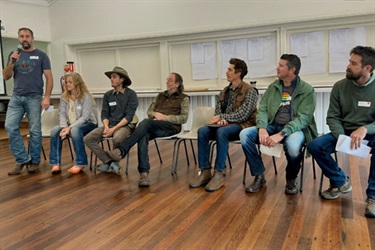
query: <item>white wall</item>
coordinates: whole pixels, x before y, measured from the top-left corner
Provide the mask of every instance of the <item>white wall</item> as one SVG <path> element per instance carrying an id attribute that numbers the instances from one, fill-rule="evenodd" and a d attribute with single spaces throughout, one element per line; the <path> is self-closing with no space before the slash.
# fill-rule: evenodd
<path id="1" fill-rule="evenodd" d="M 35 4 L 36 3 L 41 2 L 37 0 L 33 1 L 34 0 L 28 1 L 31 3 L 25 3 L 8 0 L 0 0 L 0 19 L 5 26 L 5 30 L 2 31 L 2 37 L 17 38 L 18 36 L 18 29 L 22 27 L 28 27 L 32 29 L 36 40 L 40 41 L 51 42 L 51 31 L 50 27 L 51 22 L 49 13 L 49 9 L 47 5 Z M 6 50 L 4 54 L 9 54 Z"/>
<path id="2" fill-rule="evenodd" d="M 222 1 L 211 0 L 193 1 L 173 0 L 163 1 L 159 0 L 117 1 L 99 0 L 95 1 L 85 0 L 57 0 L 49 6 L 27 4 L 6 0 L 0 0 L 0 17 L 6 25 L 6 31 L 2 36 L 11 37 L 17 37 L 17 29 L 22 26 L 28 26 L 34 30 L 36 39 L 51 41 L 50 52 L 55 80 L 55 90 L 59 90 L 58 80 L 63 73 L 63 66 L 67 60 L 75 59 L 65 47 L 66 42 L 86 43 L 112 41 L 153 36 L 168 35 L 234 28 L 248 26 L 253 26 L 300 20 L 317 19 L 347 15 L 357 15 L 363 13 L 375 13 L 374 0 L 359 0 L 355 1 L 339 0 L 323 0 L 307 1 L 303 0 L 287 1 L 276 0 Z"/>

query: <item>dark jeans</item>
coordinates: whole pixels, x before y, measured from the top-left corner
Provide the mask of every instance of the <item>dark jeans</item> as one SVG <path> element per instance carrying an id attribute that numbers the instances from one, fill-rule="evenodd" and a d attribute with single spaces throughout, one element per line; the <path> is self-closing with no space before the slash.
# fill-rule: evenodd
<path id="1" fill-rule="evenodd" d="M 141 122 L 139 124 L 131 135 L 121 143 L 120 147 L 127 153 L 128 153 L 133 146 L 138 142 L 138 169 L 139 173 L 149 172 L 150 168 L 148 152 L 148 148 L 149 140 L 152 140 L 158 137 L 164 137 L 171 136 L 179 132 L 171 123 L 164 121 L 159 121 L 151 119 L 146 118 Z"/>
<path id="2" fill-rule="evenodd" d="M 209 143 L 210 140 L 216 140 L 217 144 L 217 154 L 215 162 L 215 169 L 219 171 L 224 171 L 225 167 L 225 163 L 228 152 L 229 142 L 231 140 L 235 140 L 239 139 L 239 134 L 243 128 L 238 124 L 229 125 L 217 128 L 218 127 L 210 127 L 206 126 L 199 128 L 198 133 L 198 151 L 199 167 L 203 169 L 208 169 L 212 167 L 209 164 L 209 156 L 210 152 Z"/>
<path id="3" fill-rule="evenodd" d="M 310 142 L 307 148 L 311 154 L 317 162 L 322 170 L 323 174 L 330 180 L 330 185 L 334 187 L 341 187 L 346 181 L 347 177 L 344 171 L 338 166 L 337 162 L 333 159 L 331 155 L 335 150 L 337 139 L 332 133 L 328 133 L 317 138 Z M 372 154 L 371 158 L 370 171 L 368 181 L 368 187 L 366 193 L 368 198 L 375 199 L 375 139 L 375 135 L 370 135 L 368 133 L 364 139 L 369 141 L 368 146 L 372 148 L 370 153 Z M 352 131 L 347 131 L 345 135 L 350 135 Z"/>

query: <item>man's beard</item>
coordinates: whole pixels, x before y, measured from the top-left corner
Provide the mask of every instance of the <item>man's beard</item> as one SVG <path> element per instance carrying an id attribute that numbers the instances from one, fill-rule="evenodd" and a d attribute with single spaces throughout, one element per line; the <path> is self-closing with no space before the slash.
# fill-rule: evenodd
<path id="1" fill-rule="evenodd" d="M 22 45 L 23 49 L 27 50 L 28 49 L 31 47 L 31 44 L 27 42 L 23 42 Z"/>
<path id="2" fill-rule="evenodd" d="M 359 74 L 354 74 L 352 71 L 346 70 L 346 78 L 350 80 L 354 80 L 355 81 L 361 78 L 362 76 L 362 72 L 357 73 Z"/>

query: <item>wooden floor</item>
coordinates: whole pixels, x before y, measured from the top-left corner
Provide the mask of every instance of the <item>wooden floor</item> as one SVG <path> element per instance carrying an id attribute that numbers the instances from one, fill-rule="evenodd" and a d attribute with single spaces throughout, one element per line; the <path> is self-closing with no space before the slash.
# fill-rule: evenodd
<path id="1" fill-rule="evenodd" d="M 51 176 L 48 161 L 41 160 L 41 173 L 30 175 L 25 172 L 18 176 L 7 176 L 7 171 L 14 166 L 14 160 L 8 148 L 7 140 L 0 140 L 0 147 L 0 226 L 0 249 L 375 249 L 375 220 L 364 218 L 364 205 L 370 159 L 360 160 L 339 154 L 339 162 L 350 177 L 354 188 L 352 192 L 332 201 L 321 200 L 318 194 L 320 169 L 317 170 L 318 178 L 314 181 L 311 160 L 306 160 L 304 191 L 294 196 L 284 195 L 285 177 L 285 157 L 280 158 L 277 162 L 279 173 L 275 175 L 270 157 L 265 155 L 267 186 L 257 194 L 246 194 L 242 182 L 244 157 L 240 145 L 230 145 L 230 153 L 233 165 L 233 169 L 227 171 L 225 187 L 213 193 L 208 193 L 202 188 L 190 189 L 188 185 L 189 179 L 197 169 L 193 162 L 188 169 L 182 149 L 176 177 L 170 174 L 173 141 L 164 141 L 159 143 L 164 162 L 160 165 L 153 142 L 150 143 L 151 183 L 150 188 L 141 188 L 137 186 L 138 179 L 136 153 L 135 148 L 131 151 L 129 175 L 95 174 L 86 169 L 84 173 L 72 176 L 66 171 L 72 164 L 67 147 L 64 148 L 63 173 L 57 176 Z M 45 148 L 49 153 L 49 140 L 43 142 Z M 248 176 L 247 185 L 252 180 Z M 325 181 L 325 188 L 329 184 Z"/>

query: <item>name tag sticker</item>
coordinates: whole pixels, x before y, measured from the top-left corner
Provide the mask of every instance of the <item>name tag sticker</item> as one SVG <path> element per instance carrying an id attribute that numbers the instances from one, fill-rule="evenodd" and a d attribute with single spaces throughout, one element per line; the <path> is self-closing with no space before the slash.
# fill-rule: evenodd
<path id="1" fill-rule="evenodd" d="M 371 102 L 363 101 L 358 101 L 358 106 L 361 107 L 371 107 Z"/>
<path id="2" fill-rule="evenodd" d="M 80 110 L 82 109 L 82 106 L 77 106 L 77 109 Z"/>
<path id="3" fill-rule="evenodd" d="M 39 56 L 30 56 L 30 59 L 34 59 L 38 60 L 39 58 Z"/>
<path id="4" fill-rule="evenodd" d="M 109 102 L 109 106 L 116 106 L 118 104 L 115 102 Z"/>

